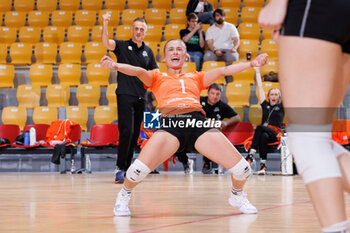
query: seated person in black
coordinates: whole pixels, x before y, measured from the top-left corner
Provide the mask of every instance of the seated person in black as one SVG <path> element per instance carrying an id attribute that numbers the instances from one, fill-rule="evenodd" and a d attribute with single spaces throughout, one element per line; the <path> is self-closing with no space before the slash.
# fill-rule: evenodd
<path id="1" fill-rule="evenodd" d="M 264 175 L 266 170 L 265 162 L 267 157 L 268 145 L 270 143 L 276 142 L 278 140 L 276 136 L 280 133 L 284 116 L 284 112 L 282 103 L 281 94 L 280 90 L 276 88 L 272 88 L 268 91 L 266 100 L 265 93 L 262 84 L 261 78 L 260 69 L 256 69 L 256 77 L 259 99 L 262 109 L 262 120 L 261 125 L 258 125 L 255 130 L 251 146 L 250 147 L 248 155 L 246 158 L 249 163 L 253 163 L 254 154 L 259 150 L 260 160 L 260 169 L 258 172 L 259 175 Z"/>
<path id="2" fill-rule="evenodd" d="M 190 13 L 194 13 L 198 15 L 199 21 L 205 24 L 210 24 L 210 25 L 214 24 L 213 12 L 213 8 L 211 4 L 207 1 L 209 0 L 189 0 L 186 10 L 186 15 L 187 17 Z"/>
<path id="3" fill-rule="evenodd" d="M 240 122 L 240 116 L 227 104 L 220 100 L 221 96 L 222 88 L 218 84 L 214 83 L 209 86 L 208 93 L 207 97 L 200 97 L 200 102 L 205 112 L 208 119 L 213 119 L 221 121 L 221 128 Z M 179 161 L 183 163 L 184 167 L 185 173 L 189 173 L 191 169 L 191 163 L 189 163 L 186 153 L 186 151 L 182 151 L 175 154 L 178 157 Z M 206 157 L 203 157 L 204 162 L 202 172 L 205 174 L 209 174 L 213 173 L 213 167 L 217 167 L 217 165 Z M 222 121 L 227 118 L 228 120 Z"/>

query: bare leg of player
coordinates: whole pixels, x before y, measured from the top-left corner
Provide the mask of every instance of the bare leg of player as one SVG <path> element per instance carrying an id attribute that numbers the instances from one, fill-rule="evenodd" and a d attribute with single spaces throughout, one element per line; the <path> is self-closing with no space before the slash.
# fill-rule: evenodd
<path id="1" fill-rule="evenodd" d="M 343 72 L 343 54 L 339 45 L 325 41 L 315 39 L 281 36 L 279 43 L 279 65 L 280 71 L 282 95 L 289 124 L 294 124 L 314 126 L 328 125 L 332 123 L 332 118 L 344 95 L 349 82 L 349 75 L 346 76 Z M 349 177 L 333 176 L 335 177 L 323 178 L 306 184 L 309 193 L 318 218 L 323 228 L 329 227 L 339 223 L 343 224 L 347 220 L 346 216 L 344 198 L 344 178 L 349 182 Z M 306 156 L 312 161 L 311 167 L 317 166 L 317 159 L 310 158 L 310 154 L 304 154 L 298 158 L 299 160 Z M 349 159 L 344 160 L 341 156 L 339 162 L 345 162 L 349 168 Z M 347 65 L 349 60 L 348 56 L 346 60 Z M 317 145 L 321 146 L 321 142 Z"/>

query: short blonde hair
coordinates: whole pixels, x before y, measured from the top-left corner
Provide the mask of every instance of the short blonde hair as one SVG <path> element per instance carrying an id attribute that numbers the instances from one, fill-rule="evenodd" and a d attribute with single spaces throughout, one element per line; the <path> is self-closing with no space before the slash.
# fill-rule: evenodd
<path id="1" fill-rule="evenodd" d="M 268 99 L 271 92 L 272 91 L 276 90 L 278 94 L 279 98 L 278 104 L 279 102 L 279 105 L 282 101 L 282 96 L 280 90 L 277 88 L 272 88 L 268 91 L 267 96 Z"/>

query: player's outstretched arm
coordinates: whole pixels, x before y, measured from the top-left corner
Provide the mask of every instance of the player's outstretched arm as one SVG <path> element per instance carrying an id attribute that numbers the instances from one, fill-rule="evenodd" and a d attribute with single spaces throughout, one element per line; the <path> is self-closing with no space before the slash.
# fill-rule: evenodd
<path id="1" fill-rule="evenodd" d="M 113 62 L 113 59 L 107 56 L 105 56 L 101 59 L 100 63 L 102 67 L 109 69 L 113 69 L 119 72 L 121 72 L 127 75 L 134 76 L 138 77 L 146 86 L 151 86 L 152 82 L 152 74 L 148 71 L 140 67 L 138 67 L 126 64 Z"/>
<path id="2" fill-rule="evenodd" d="M 245 70 L 252 67 L 260 67 L 265 65 L 266 64 L 268 55 L 265 53 L 259 55 L 253 60 L 249 62 L 242 62 L 234 64 L 224 67 L 211 70 L 205 73 L 205 75 L 203 81 L 203 86 L 206 87 L 213 83 L 218 79 L 223 76 L 227 76 L 236 74 Z"/>

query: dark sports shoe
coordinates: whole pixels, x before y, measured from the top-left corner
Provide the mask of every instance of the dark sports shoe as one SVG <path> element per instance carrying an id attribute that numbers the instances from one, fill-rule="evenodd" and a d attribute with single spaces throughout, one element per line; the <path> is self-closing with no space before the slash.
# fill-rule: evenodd
<path id="1" fill-rule="evenodd" d="M 205 174 L 212 174 L 212 170 L 210 166 L 210 163 L 205 163 L 203 164 L 202 173 Z"/>
<path id="2" fill-rule="evenodd" d="M 150 174 L 159 174 L 159 170 L 158 172 L 156 169 L 152 171 L 151 170 Z"/>
<path id="3" fill-rule="evenodd" d="M 266 165 L 265 164 L 261 164 L 260 170 L 258 171 L 258 175 L 265 175 L 266 173 Z"/>
<path id="4" fill-rule="evenodd" d="M 248 154 L 245 158 L 247 162 L 251 165 L 253 162 L 254 158 L 253 154 Z"/>
<path id="5" fill-rule="evenodd" d="M 125 171 L 121 170 L 120 170 L 116 173 L 115 184 L 122 184 L 124 182 L 125 178 Z"/>

